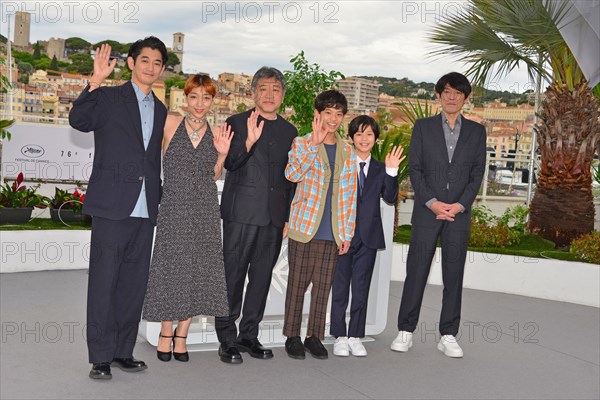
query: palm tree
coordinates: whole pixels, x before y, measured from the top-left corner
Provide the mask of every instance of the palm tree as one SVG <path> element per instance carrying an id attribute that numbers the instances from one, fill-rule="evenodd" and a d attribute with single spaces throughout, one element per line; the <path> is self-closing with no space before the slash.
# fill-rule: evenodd
<path id="1" fill-rule="evenodd" d="M 530 220 L 527 228 L 532 232 L 553 241 L 560 247 L 567 246 L 575 237 L 593 230 L 594 216 L 591 167 L 595 144 L 600 136 L 600 125 L 598 121 L 598 103 L 571 51 L 562 37 L 558 28 L 569 22 L 565 19 L 571 3 L 560 0 L 470 0 L 468 6 L 456 15 L 443 17 L 440 24 L 431 32 L 430 39 L 433 43 L 444 45 L 442 49 L 433 51 L 431 55 L 440 56 L 450 54 L 459 57 L 469 65 L 467 73 L 475 85 L 484 86 L 489 79 L 505 75 L 518 66 L 525 66 L 532 80 L 538 75 L 548 82 L 545 99 L 542 103 L 538 112 L 539 119 L 535 128 L 541 161 L 536 192 L 530 206 Z"/>

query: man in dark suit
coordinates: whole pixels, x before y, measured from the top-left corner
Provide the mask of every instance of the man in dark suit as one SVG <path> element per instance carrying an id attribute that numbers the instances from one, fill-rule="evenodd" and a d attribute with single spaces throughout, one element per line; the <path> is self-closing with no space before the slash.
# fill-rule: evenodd
<path id="1" fill-rule="evenodd" d="M 259 324 L 262 320 L 270 286 L 272 271 L 280 253 L 282 242 L 287 233 L 287 222 L 294 185 L 285 178 L 284 171 L 288 161 L 288 152 L 297 133 L 296 128 L 277 113 L 285 94 L 285 81 L 282 73 L 275 68 L 263 67 L 254 74 L 251 87 L 255 104 L 255 109 L 229 117 L 226 122 L 235 133 L 225 163 L 227 171 L 221 202 L 221 213 L 223 221 L 223 246 L 230 315 L 215 318 L 215 328 L 220 342 L 219 355 L 223 362 L 237 364 L 243 361 L 239 351 L 248 352 L 253 358 L 268 359 L 273 357 L 272 351 L 262 346 L 259 340 Z M 242 300 L 246 275 L 248 279 L 243 305 L 243 313 L 238 332 L 235 322 L 242 311 Z"/>
<path id="2" fill-rule="evenodd" d="M 114 68 L 116 60 L 110 61 L 111 46 L 105 44 L 96 51 L 93 74 L 89 84 L 74 103 L 69 115 L 70 126 L 84 132 L 94 131 L 95 153 L 83 213 L 93 215 L 88 287 L 87 320 L 87 337 L 89 360 L 93 365 L 89 377 L 95 379 L 111 379 L 111 365 L 129 372 L 141 371 L 147 368 L 145 362 L 133 359 L 133 354 L 148 276 L 154 227 L 156 222 L 161 186 L 160 172 L 161 164 L 161 145 L 167 110 L 151 91 L 151 87 L 164 70 L 167 54 L 165 44 L 154 36 L 133 43 L 129 50 L 127 62 L 132 72 L 132 80 L 119 87 L 100 87 L 103 80 L 108 77 Z"/>
<path id="3" fill-rule="evenodd" d="M 378 249 L 385 249 L 385 241 L 381 217 L 380 202 L 381 197 L 388 203 L 394 204 L 398 195 L 398 183 L 397 178 L 398 168 L 402 160 L 402 147 L 392 148 L 386 156 L 385 164 L 372 158 L 371 151 L 379 135 L 378 123 L 370 116 L 362 115 L 353 119 L 349 124 L 348 135 L 353 142 L 356 155 L 359 187 L 357 194 L 356 226 L 348 253 L 339 256 L 332 286 L 332 298 L 330 334 L 336 337 L 332 353 L 337 356 L 366 356 L 367 352 L 360 339 L 365 336 L 365 329 L 369 289 Z M 346 327 L 346 311 L 349 299 L 350 288 L 352 288 L 352 299 L 350 309 L 350 323 Z"/>
<path id="4" fill-rule="evenodd" d="M 486 156 L 486 134 L 484 126 L 463 117 L 460 112 L 471 91 L 471 85 L 464 75 L 454 72 L 442 76 L 434 88 L 442 108 L 441 114 L 416 121 L 411 138 L 409 158 L 409 173 L 415 196 L 412 217 L 411 239 L 406 266 L 406 275 L 398 320 L 399 334 L 390 347 L 393 351 L 406 352 L 413 345 L 412 334 L 417 326 L 424 290 L 439 237 L 442 248 L 442 275 L 444 288 L 439 328 L 441 338 L 437 348 L 449 357 L 463 357 L 463 352 L 456 340 L 460 322 L 463 275 L 470 229 L 471 208 L 482 182 Z"/>

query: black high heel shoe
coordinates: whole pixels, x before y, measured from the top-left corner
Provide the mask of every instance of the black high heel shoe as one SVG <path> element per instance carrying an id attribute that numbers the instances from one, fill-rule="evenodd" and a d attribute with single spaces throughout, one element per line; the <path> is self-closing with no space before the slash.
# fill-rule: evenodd
<path id="1" fill-rule="evenodd" d="M 176 330 L 175 328 L 173 339 L 173 355 L 175 359 L 182 362 L 186 362 L 189 361 L 189 355 L 187 351 L 183 353 L 179 353 L 174 351 L 175 347 L 175 340 L 176 338 L 187 339 L 187 336 L 183 337 L 184 336 L 177 336 L 176 334 Z"/>
<path id="2" fill-rule="evenodd" d="M 165 352 L 164 352 L 157 350 L 157 358 L 162 361 L 167 362 L 171 360 L 171 351 Z M 172 338 L 173 340 L 173 336 L 165 336 L 160 333 L 159 334 L 159 341 L 161 337 L 164 338 Z M 157 343 L 157 347 L 158 349 L 158 345 Z"/>

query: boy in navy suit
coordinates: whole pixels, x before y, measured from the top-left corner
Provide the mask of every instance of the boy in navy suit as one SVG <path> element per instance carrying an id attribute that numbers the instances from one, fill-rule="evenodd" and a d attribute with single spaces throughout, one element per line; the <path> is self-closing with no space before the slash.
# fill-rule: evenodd
<path id="1" fill-rule="evenodd" d="M 387 154 L 385 164 L 371 158 L 371 151 L 379 135 L 378 125 L 374 119 L 366 115 L 362 115 L 355 118 L 350 122 L 348 134 L 354 145 L 357 158 L 358 181 L 356 227 L 349 251 L 343 255 L 339 256 L 333 280 L 330 334 L 336 337 L 333 352 L 335 356 L 347 356 L 351 353 L 355 356 L 366 356 L 367 352 L 359 339 L 365 336 L 365 330 L 368 296 L 377 250 L 385 248 L 385 244 L 380 209 L 380 198 L 391 204 L 395 202 L 398 192 L 397 170 L 404 157 L 402 146 L 395 147 Z M 352 287 L 352 300 L 350 310 L 350 321 L 347 329 L 346 325 L 346 311 L 349 300 L 350 287 Z"/>

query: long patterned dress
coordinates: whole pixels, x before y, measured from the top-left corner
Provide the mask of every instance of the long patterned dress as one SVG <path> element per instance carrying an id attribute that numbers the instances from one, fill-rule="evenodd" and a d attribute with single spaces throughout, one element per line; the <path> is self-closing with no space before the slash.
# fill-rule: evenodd
<path id="1" fill-rule="evenodd" d="M 229 314 L 222 248 L 220 212 L 219 208 L 217 186 L 213 179 L 214 169 L 218 154 L 213 144 L 213 137 L 209 125 L 200 143 L 194 148 L 185 128 L 185 119 L 177 129 L 168 147 L 163 160 L 164 185 L 157 223 L 157 229 L 144 306 L 143 318 L 149 321 L 176 320 L 184 320 L 195 315 L 223 316 Z"/>

